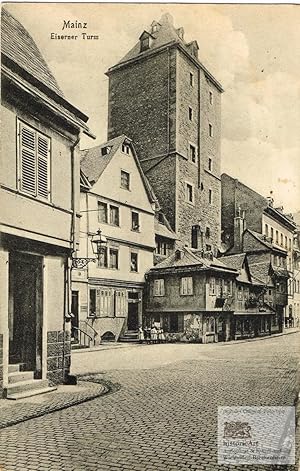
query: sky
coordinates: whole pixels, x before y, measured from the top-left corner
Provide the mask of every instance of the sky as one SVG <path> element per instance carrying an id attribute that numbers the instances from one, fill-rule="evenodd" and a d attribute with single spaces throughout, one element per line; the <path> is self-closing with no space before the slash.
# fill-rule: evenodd
<path id="1" fill-rule="evenodd" d="M 6 8 L 20 21 L 33 37 L 68 100 L 89 116 L 89 127 L 97 137 L 96 142 L 84 137 L 81 148 L 88 148 L 105 141 L 107 136 L 107 109 L 108 79 L 104 72 L 119 61 L 137 41 L 143 30 L 148 29 L 153 20 L 159 20 L 162 14 L 168 12 L 173 16 L 175 26 L 184 28 L 186 41 L 196 39 L 199 45 L 199 58 L 225 89 L 222 99 L 222 171 L 231 175 L 265 196 L 269 196 L 272 190 L 276 206 L 284 206 L 285 212 L 300 211 L 300 5 L 263 5 L 127 4 L 96 4 L 54 3 L 36 4 L 18 4 L 7 4 Z M 50 39 L 51 33 L 64 34 L 74 34 L 74 30 L 62 31 L 63 20 L 88 22 L 87 34 L 100 36 L 98 40 L 63 41 Z"/>

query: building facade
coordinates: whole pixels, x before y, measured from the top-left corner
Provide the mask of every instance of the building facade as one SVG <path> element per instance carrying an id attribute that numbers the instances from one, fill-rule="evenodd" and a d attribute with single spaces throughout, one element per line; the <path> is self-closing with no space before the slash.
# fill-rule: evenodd
<path id="1" fill-rule="evenodd" d="M 294 282 L 297 272 L 294 266 L 294 241 L 296 226 L 291 215 L 288 215 L 283 212 L 283 208 L 275 208 L 272 197 L 265 198 L 236 179 L 226 174 L 222 174 L 221 178 L 222 184 L 222 240 L 227 251 L 231 253 L 238 253 L 244 251 L 242 234 L 247 229 L 255 233 L 261 244 L 265 242 L 273 253 L 272 263 L 276 271 L 284 268 L 286 276 L 286 294 L 287 296 L 284 309 L 284 327 L 289 328 L 295 324 L 295 316 L 294 298 L 295 284 Z M 251 238 L 248 232 L 247 239 Z"/>
<path id="2" fill-rule="evenodd" d="M 208 343 L 220 341 L 227 341 L 233 338 L 233 304 L 235 285 L 235 278 L 238 272 L 222 263 L 219 259 L 215 259 L 212 255 L 204 257 L 202 252 L 185 247 L 177 250 L 163 261 L 151 269 L 146 275 L 147 281 L 146 291 L 147 295 L 147 302 L 144 321 L 144 327 L 149 327 L 156 323 L 163 328 L 167 341 L 182 341 Z"/>
<path id="3" fill-rule="evenodd" d="M 81 198 L 80 250 L 76 256 L 93 258 L 90 236 L 100 229 L 107 240 L 107 245 L 99 256 L 96 263 L 89 263 L 84 269 L 72 269 L 73 328 L 74 334 L 83 332 L 81 341 L 85 344 L 98 343 L 106 339 L 117 340 L 129 331 L 136 331 L 142 323 L 144 274 L 153 264 L 153 253 L 155 249 L 154 220 L 156 200 L 149 184 L 143 173 L 131 140 L 122 135 L 97 147 L 82 151 L 81 168 L 87 183 L 82 185 Z"/>
<path id="4" fill-rule="evenodd" d="M 0 328 L 2 375 L 0 379 L 0 387 L 5 397 L 14 398 L 40 391 L 49 390 L 48 386 L 64 381 L 70 369 L 70 331 L 68 324 L 70 295 L 70 258 L 78 243 L 79 177 L 79 158 L 78 147 L 80 132 L 89 133 L 86 123 L 88 118 L 66 100 L 32 38 L 22 25 L 3 8 L 2 13 L 2 104 L 1 195 L 1 246 L 0 250 L 1 304 Z M 65 180 L 62 186 L 62 174 Z"/>
<path id="5" fill-rule="evenodd" d="M 271 273 L 269 273 L 265 282 L 262 281 L 251 273 L 246 252 L 232 255 L 224 256 L 220 260 L 228 266 L 235 268 L 239 273 L 235 281 L 235 296 L 233 302 L 234 310 L 232 330 L 234 339 L 248 338 L 269 335 L 280 331 L 280 319 L 276 310 L 276 293 L 274 283 L 272 279 Z M 252 272 L 255 273 L 255 268 Z"/>
<path id="6" fill-rule="evenodd" d="M 222 87 L 198 59 L 198 46 L 196 41 L 185 42 L 183 28 L 174 28 L 172 16 L 165 14 L 158 22 L 154 21 L 148 31 L 144 31 L 136 44 L 120 62 L 108 70 L 109 84 L 108 115 L 108 138 L 110 139 L 124 133 L 134 140 L 142 167 L 172 228 L 183 243 L 200 250 L 216 251 L 220 244 L 221 196 L 220 171 L 221 113 L 221 99 Z"/>

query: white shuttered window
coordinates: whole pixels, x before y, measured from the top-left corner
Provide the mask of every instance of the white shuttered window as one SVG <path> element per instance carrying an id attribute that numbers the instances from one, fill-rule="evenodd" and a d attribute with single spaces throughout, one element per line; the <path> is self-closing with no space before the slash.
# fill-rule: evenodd
<path id="1" fill-rule="evenodd" d="M 44 135 L 20 121 L 18 121 L 18 145 L 19 173 L 19 189 L 23 192 L 42 199 L 48 200 L 50 196 L 50 138 Z"/>
<path id="2" fill-rule="evenodd" d="M 181 279 L 181 295 L 192 295 L 193 293 L 193 278 L 191 277 L 184 277 L 182 278 Z"/>

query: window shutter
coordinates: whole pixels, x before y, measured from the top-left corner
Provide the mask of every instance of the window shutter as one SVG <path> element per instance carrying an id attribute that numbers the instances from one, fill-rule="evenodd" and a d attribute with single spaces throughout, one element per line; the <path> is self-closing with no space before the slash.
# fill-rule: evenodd
<path id="1" fill-rule="evenodd" d="M 20 171 L 21 175 L 20 182 L 21 190 L 36 196 L 36 165 L 35 154 L 36 150 L 35 133 L 30 129 L 26 127 L 22 124 L 20 124 Z"/>
<path id="2" fill-rule="evenodd" d="M 38 134 L 37 139 L 37 172 L 38 170 L 37 186 L 38 196 L 43 198 L 48 199 L 49 193 L 49 140 L 42 135 Z"/>

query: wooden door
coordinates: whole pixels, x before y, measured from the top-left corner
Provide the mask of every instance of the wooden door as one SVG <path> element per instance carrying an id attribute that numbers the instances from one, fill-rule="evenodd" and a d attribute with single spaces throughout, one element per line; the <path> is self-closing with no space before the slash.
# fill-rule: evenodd
<path id="1" fill-rule="evenodd" d="M 22 253 L 14 253 L 10 255 L 10 282 L 9 287 L 11 304 L 10 317 L 10 336 L 9 355 L 11 363 L 24 363 L 24 369 L 32 371 L 35 371 L 35 377 L 41 377 L 42 363 L 42 313 L 43 291 L 42 264 L 42 258 Z"/>

